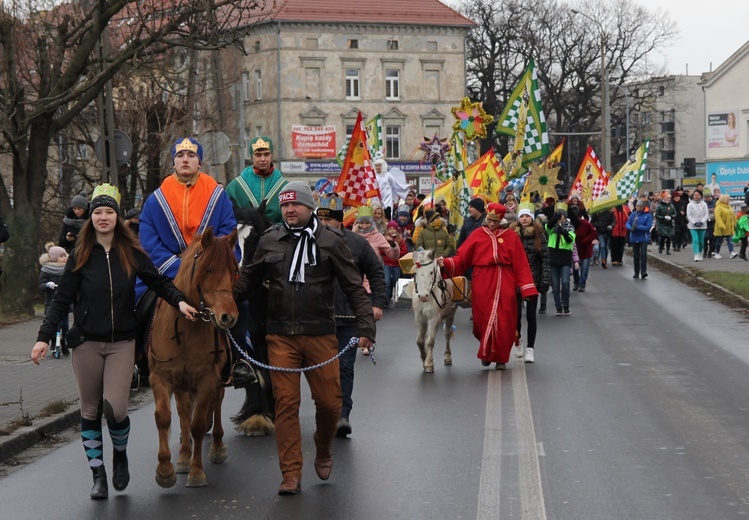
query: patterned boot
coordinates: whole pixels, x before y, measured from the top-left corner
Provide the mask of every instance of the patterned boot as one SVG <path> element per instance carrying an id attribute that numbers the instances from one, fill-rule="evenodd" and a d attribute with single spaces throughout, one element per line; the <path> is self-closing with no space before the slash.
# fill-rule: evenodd
<path id="1" fill-rule="evenodd" d="M 89 464 L 93 474 L 93 485 L 90 495 L 91 499 L 104 499 L 108 498 L 108 488 L 105 469 L 103 463 L 103 447 L 102 438 L 101 421 L 81 418 L 81 435 L 84 448 Z"/>
<path id="2" fill-rule="evenodd" d="M 123 421 L 116 423 L 108 421 L 108 427 L 113 446 L 113 474 L 112 479 L 113 487 L 118 491 L 124 490 L 128 485 L 130 478 L 128 466 L 128 460 L 126 451 L 130 428 L 130 420 L 127 416 Z"/>

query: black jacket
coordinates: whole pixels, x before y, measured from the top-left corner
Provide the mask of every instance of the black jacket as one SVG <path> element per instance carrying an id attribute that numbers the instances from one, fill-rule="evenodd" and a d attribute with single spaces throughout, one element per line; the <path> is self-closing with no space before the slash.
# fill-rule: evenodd
<path id="1" fill-rule="evenodd" d="M 481 217 L 479 219 L 475 219 L 470 216 L 464 219 L 463 224 L 460 230 L 459 237 L 456 245 L 456 249 L 459 248 L 462 244 L 468 237 L 472 231 L 481 227 L 483 224 L 486 215 L 482 213 Z"/>
<path id="2" fill-rule="evenodd" d="M 67 240 L 67 234 L 71 233 L 76 239 L 82 227 L 89 218 L 89 213 L 87 209 L 81 217 L 76 216 L 72 208 L 69 208 L 63 220 L 63 224 L 58 241 L 58 246 L 65 248 L 69 254 L 75 246 L 76 240 L 70 241 Z"/>
<path id="3" fill-rule="evenodd" d="M 384 271 L 382 261 L 367 240 L 362 236 L 344 228 L 343 233 L 360 274 L 367 277 L 371 291 L 372 305 L 381 308 L 387 307 L 388 299 L 384 281 Z M 334 307 L 336 322 L 347 321 L 345 322 L 355 321 L 354 313 L 349 304 L 345 294 L 336 280 Z"/>
<path id="4" fill-rule="evenodd" d="M 79 270 L 75 271 L 75 250 L 70 255 L 56 293 L 38 334 L 37 341 L 49 342 L 54 337 L 57 327 L 72 303 L 74 307 L 74 324 L 68 334 L 68 344 L 72 347 L 84 341 L 114 342 L 134 339 L 136 330 L 135 307 L 135 282 L 138 277 L 159 296 L 175 307 L 187 299 L 168 278 L 158 273 L 148 256 L 140 251 L 133 250 L 137 266 L 135 275 L 128 277 L 120 264 L 118 252 L 113 248 L 108 254 L 98 242 L 94 247 L 87 263 Z"/>
<path id="5" fill-rule="evenodd" d="M 323 225 L 318 221 L 315 242 L 318 248 L 316 265 L 305 267 L 305 283 L 289 283 L 290 267 L 297 240 L 281 222 L 265 231 L 262 236 L 253 262 L 244 268 L 235 288 L 236 299 L 252 297 L 245 293 L 252 277 L 268 281 L 268 317 L 266 330 L 268 334 L 295 335 L 324 335 L 337 333 L 334 315 L 334 279 L 338 282 L 357 318 L 357 335 L 375 341 L 375 324 L 370 301 L 362 285 L 362 279 L 342 233 Z"/>
<path id="6" fill-rule="evenodd" d="M 591 221 L 595 228 L 598 235 L 611 235 L 611 233 L 615 224 L 615 218 L 614 213 L 608 210 L 604 210 L 594 214 Z"/>

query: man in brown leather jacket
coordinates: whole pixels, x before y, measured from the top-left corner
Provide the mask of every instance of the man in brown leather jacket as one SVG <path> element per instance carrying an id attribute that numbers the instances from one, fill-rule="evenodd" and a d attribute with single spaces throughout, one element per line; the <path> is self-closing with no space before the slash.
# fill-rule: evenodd
<path id="1" fill-rule="evenodd" d="M 269 290 L 268 301 L 267 340 L 270 365 L 296 369 L 317 365 L 338 354 L 334 313 L 334 280 L 337 280 L 357 318 L 359 349 L 371 348 L 375 335 L 375 325 L 372 308 L 350 251 L 342 234 L 323 225 L 313 213 L 314 202 L 310 188 L 304 182 L 294 181 L 286 185 L 279 195 L 283 221 L 266 231 L 261 239 L 253 262 L 244 269 L 235 289 L 237 298 L 252 297 L 245 293 L 248 281 L 256 276 L 268 281 Z M 283 479 L 278 491 L 279 495 L 292 495 L 301 491 L 302 463 L 302 442 L 299 418 L 300 380 L 298 372 L 274 371 L 271 379 L 275 401 L 275 420 L 278 456 Z M 341 410 L 341 395 L 338 360 L 305 372 L 316 407 L 316 431 L 314 437 L 316 449 L 315 471 L 322 480 L 328 480 L 332 469 L 332 444 Z"/>

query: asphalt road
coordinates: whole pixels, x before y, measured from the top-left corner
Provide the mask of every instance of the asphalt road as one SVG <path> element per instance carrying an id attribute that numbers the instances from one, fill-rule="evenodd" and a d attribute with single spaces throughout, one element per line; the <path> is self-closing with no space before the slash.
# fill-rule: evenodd
<path id="1" fill-rule="evenodd" d="M 585 294 L 572 293 L 572 317 L 540 316 L 535 365 L 525 365 L 514 359 L 506 373 L 480 367 L 467 310 L 458 310 L 451 368 L 441 365 L 443 340 L 439 338 L 434 375 L 423 375 L 408 307 L 387 311 L 378 333 L 377 366 L 360 356 L 357 362 L 352 437 L 334 442 L 335 464 L 331 480 L 322 483 L 313 472 L 313 408 L 306 389 L 302 417 L 306 466 L 301 495 L 279 498 L 275 492 L 280 479 L 273 438 L 245 438 L 228 429 L 229 460 L 221 466 L 207 466 L 208 487 L 185 489 L 182 475 L 173 489 L 160 489 L 154 481 L 157 443 L 152 404 L 134 412 L 130 451 L 132 482 L 123 494 L 110 490 L 109 501 L 93 502 L 88 497 L 91 481 L 79 440 L 69 443 L 0 480 L 0 519 L 70 518 L 331 519 L 457 519 L 600 520 L 637 519 L 690 520 L 745 518 L 749 513 L 749 418 L 745 396 L 749 395 L 747 324 L 740 316 L 653 269 L 647 281 L 632 280 L 630 269 L 593 269 Z M 228 416 L 239 408 L 241 393 L 229 390 L 224 408 Z M 111 449 L 106 433 L 105 458 L 110 467 Z"/>

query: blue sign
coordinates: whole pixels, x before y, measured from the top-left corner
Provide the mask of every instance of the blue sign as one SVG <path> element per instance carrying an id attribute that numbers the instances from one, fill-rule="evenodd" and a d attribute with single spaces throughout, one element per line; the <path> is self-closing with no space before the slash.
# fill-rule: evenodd
<path id="1" fill-rule="evenodd" d="M 325 178 L 320 178 L 315 184 L 315 190 L 319 193 L 325 195 L 332 193 L 334 188 L 333 182 L 329 179 Z"/>
<path id="2" fill-rule="evenodd" d="M 732 198 L 744 198 L 744 189 L 749 183 L 749 161 L 745 160 L 737 160 L 735 161 L 716 161 L 707 163 L 706 186 L 715 183 L 720 187 L 721 194 L 727 194 Z"/>

